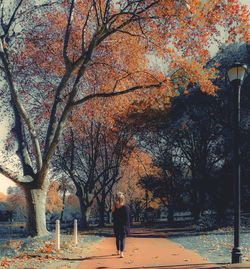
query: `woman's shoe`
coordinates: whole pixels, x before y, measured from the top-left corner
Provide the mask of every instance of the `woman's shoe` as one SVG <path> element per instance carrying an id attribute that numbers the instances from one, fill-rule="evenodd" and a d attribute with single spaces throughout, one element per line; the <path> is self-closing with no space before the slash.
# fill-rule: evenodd
<path id="1" fill-rule="evenodd" d="M 120 250 L 117 250 L 117 255 L 120 255 Z"/>
<path id="2" fill-rule="evenodd" d="M 123 258 L 124 258 L 124 254 L 125 253 L 121 252 L 120 257 Z"/>

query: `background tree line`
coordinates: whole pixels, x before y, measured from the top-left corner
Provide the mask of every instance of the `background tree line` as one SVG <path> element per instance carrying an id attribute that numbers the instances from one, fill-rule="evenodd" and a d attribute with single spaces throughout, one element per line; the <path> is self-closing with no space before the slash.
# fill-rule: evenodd
<path id="1" fill-rule="evenodd" d="M 169 211 L 168 220 L 172 222 L 174 212 L 182 210 L 191 211 L 196 222 L 205 210 L 213 210 L 217 215 L 218 223 L 225 223 L 226 212 L 233 209 L 233 170 L 232 134 L 233 130 L 232 119 L 233 110 L 232 99 L 232 90 L 225 79 L 226 70 L 236 61 L 250 64 L 250 48 L 248 44 L 239 44 L 223 48 L 208 64 L 218 64 L 219 77 L 214 83 L 219 87 L 215 95 L 208 95 L 204 93 L 195 85 L 189 85 L 192 89 L 188 95 L 183 94 L 173 99 L 171 109 L 166 119 L 160 119 L 158 123 L 154 122 L 154 126 L 149 126 L 146 134 L 142 134 L 142 147 L 152 154 L 154 163 L 162 172 L 158 175 L 151 175 L 141 178 L 140 185 L 153 193 L 154 197 L 165 201 Z M 248 74 L 242 87 L 241 104 L 241 114 L 240 155 L 242 174 L 242 210 L 249 213 L 250 191 L 249 156 L 250 144 L 249 136 L 250 102 L 249 98 L 250 78 Z"/>
<path id="2" fill-rule="evenodd" d="M 174 213 L 180 211 L 190 211 L 196 223 L 205 210 L 215 211 L 217 218 L 217 223 L 224 224 L 226 212 L 232 209 L 233 195 L 232 162 L 232 93 L 227 82 L 223 78 L 228 67 L 237 59 L 242 62 L 249 63 L 250 54 L 249 45 L 245 44 L 239 44 L 223 48 L 208 64 L 213 65 L 219 65 L 219 78 L 214 82 L 218 89 L 215 95 L 209 95 L 201 91 L 197 85 L 189 84 L 189 94 L 182 93 L 183 89 L 179 87 L 180 95 L 171 98 L 171 105 L 157 106 L 147 105 L 139 99 L 131 103 L 124 104 L 124 99 L 113 99 L 102 102 L 98 101 L 87 106 L 74 112 L 70 118 L 70 124 L 63 136 L 63 141 L 58 148 L 53 162 L 54 174 L 62 176 L 50 184 L 46 207 L 48 221 L 59 217 L 62 221 L 79 217 L 81 228 L 87 228 L 90 222 L 103 226 L 111 221 L 111 210 L 113 203 L 113 195 L 118 189 L 125 192 L 131 212 L 134 221 L 140 221 L 146 209 L 164 207 L 168 209 L 168 222 L 174 222 Z M 250 78 L 246 77 L 242 91 L 241 153 L 242 179 L 242 210 L 249 212 L 250 193 L 249 168 L 249 129 L 250 94 L 248 90 L 250 83 Z M 24 195 L 16 191 L 12 191 L 15 195 L 8 197 L 9 201 L 16 199 L 16 195 Z M 24 205 L 15 211 L 25 212 Z M 115 109 L 111 109 L 115 105 L 120 108 L 120 113 Z M 176 81 L 177 86 L 179 77 L 175 77 Z"/>

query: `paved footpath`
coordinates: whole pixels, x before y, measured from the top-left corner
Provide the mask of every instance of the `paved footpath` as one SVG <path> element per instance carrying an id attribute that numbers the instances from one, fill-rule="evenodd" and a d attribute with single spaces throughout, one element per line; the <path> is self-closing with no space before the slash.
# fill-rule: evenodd
<path id="1" fill-rule="evenodd" d="M 250 265 L 247 265 L 239 267 L 236 266 L 230 267 L 223 265 L 210 264 L 195 252 L 185 249 L 181 246 L 165 238 L 165 234 L 160 237 L 158 233 L 157 237 L 151 236 L 137 236 L 133 235 L 126 239 L 125 253 L 125 257 L 121 258 L 116 254 L 115 243 L 115 237 L 105 237 L 96 247 L 79 265 L 76 269 L 139 269 L 143 268 L 152 269 L 224 269 L 246 268 L 250 269 Z"/>

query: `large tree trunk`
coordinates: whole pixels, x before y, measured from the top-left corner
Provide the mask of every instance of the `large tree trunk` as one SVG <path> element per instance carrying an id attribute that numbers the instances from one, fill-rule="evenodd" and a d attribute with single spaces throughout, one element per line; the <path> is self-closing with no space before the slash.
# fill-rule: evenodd
<path id="1" fill-rule="evenodd" d="M 199 197 L 200 197 L 199 189 L 199 185 L 200 183 L 198 179 L 197 178 L 196 168 L 192 166 L 192 170 L 191 168 L 192 174 L 192 204 L 191 209 L 192 215 L 194 219 L 194 222 L 197 223 L 199 219 L 201 210 L 200 201 Z"/>
<path id="2" fill-rule="evenodd" d="M 98 204 L 99 208 L 99 227 L 104 227 L 105 225 L 105 200 L 103 200 Z"/>
<path id="3" fill-rule="evenodd" d="M 84 202 L 83 199 L 79 199 L 80 201 L 81 218 L 80 223 L 80 228 L 85 229 L 87 229 L 89 226 L 89 220 L 91 207 Z"/>
<path id="4" fill-rule="evenodd" d="M 172 203 L 171 202 L 168 206 L 168 215 L 167 219 L 168 217 L 168 222 L 171 224 L 173 224 L 174 220 L 174 207 Z"/>
<path id="5" fill-rule="evenodd" d="M 46 226 L 46 203 L 47 191 L 48 189 L 45 185 L 43 188 L 37 189 L 24 189 L 25 193 L 27 202 L 27 231 L 29 235 L 34 236 L 45 236 L 49 234 L 49 233 Z"/>
<path id="6" fill-rule="evenodd" d="M 109 210 L 108 213 L 108 224 L 112 224 L 112 210 Z"/>
<path id="7" fill-rule="evenodd" d="M 64 189 L 63 194 L 63 199 L 62 200 L 63 204 L 63 208 L 61 212 L 60 218 L 60 222 L 64 221 L 63 220 L 63 217 L 65 206 L 66 193 L 66 189 Z"/>
<path id="8" fill-rule="evenodd" d="M 93 200 L 92 194 L 87 192 L 83 193 L 81 186 L 75 184 L 77 190 L 76 192 L 76 196 L 78 197 L 80 205 L 80 210 L 81 214 L 80 225 L 79 225 L 81 229 L 87 229 L 89 226 L 89 219 L 90 215 L 91 207 Z"/>
<path id="9" fill-rule="evenodd" d="M 201 211 L 201 207 L 199 203 L 199 195 L 197 190 L 195 189 L 193 192 L 193 198 L 192 209 L 191 209 L 194 220 L 195 223 L 199 221 L 199 219 Z"/>

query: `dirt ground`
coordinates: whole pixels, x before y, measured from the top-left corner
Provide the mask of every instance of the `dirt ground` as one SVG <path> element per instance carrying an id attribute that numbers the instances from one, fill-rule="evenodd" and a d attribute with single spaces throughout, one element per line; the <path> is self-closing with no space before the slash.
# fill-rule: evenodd
<path id="1" fill-rule="evenodd" d="M 182 246 L 174 243 L 166 239 L 166 233 L 159 233 L 155 234 L 145 230 L 137 230 L 132 233 L 130 237 L 126 238 L 125 249 L 125 257 L 121 258 L 116 254 L 115 241 L 114 237 L 105 238 L 99 243 L 96 246 L 83 261 L 81 261 L 77 269 L 126 269 L 130 268 L 137 269 L 141 268 L 160 269 L 173 269 L 208 268 L 213 269 L 222 267 L 213 264 L 209 264 L 206 260 L 194 252 L 183 248 Z"/>
<path id="2" fill-rule="evenodd" d="M 106 238 L 101 241 L 85 260 L 80 263 L 77 269 L 108 269 L 147 268 L 162 268 L 175 269 L 179 268 L 183 269 L 194 268 L 221 268 L 210 264 L 196 253 L 186 249 L 181 246 L 163 238 L 126 238 L 126 244 L 125 257 L 121 258 L 116 254 L 115 245 L 115 238 Z"/>
<path id="3" fill-rule="evenodd" d="M 47 258 L 43 257 L 42 259 L 25 257 L 14 262 L 4 267 L 0 266 L 0 268 L 21 269 L 139 269 L 141 268 L 156 269 L 230 269 L 241 268 L 250 269 L 250 265 L 231 265 L 221 264 L 219 265 L 208 263 L 208 261 L 193 251 L 186 249 L 182 246 L 167 239 L 167 233 L 163 230 L 158 231 L 151 229 L 136 228 L 132 230 L 131 235 L 126 239 L 125 248 L 125 257 L 121 258 L 116 254 L 115 239 L 112 235 L 110 229 L 101 229 L 105 237 L 96 237 L 99 239 L 92 242 L 91 240 L 80 244 L 76 247 L 66 240 L 64 244 L 63 250 L 59 253 L 54 254 Z M 100 234 L 100 231 L 93 231 L 92 234 Z"/>

